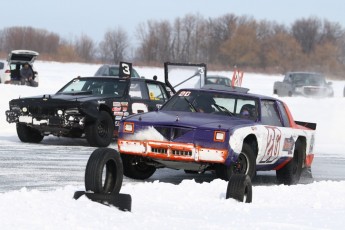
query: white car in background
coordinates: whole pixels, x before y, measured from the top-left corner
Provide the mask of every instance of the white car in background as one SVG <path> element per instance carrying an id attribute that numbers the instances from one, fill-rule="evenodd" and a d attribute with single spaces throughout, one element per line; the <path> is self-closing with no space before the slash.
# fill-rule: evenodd
<path id="1" fill-rule="evenodd" d="M 34 51 L 28 50 L 14 50 L 9 53 L 7 60 L 7 65 L 5 65 L 3 70 L 0 70 L 0 83 L 5 84 L 16 84 L 20 85 L 21 84 L 20 77 L 20 71 L 24 64 L 27 63 L 29 64 L 29 68 L 31 68 L 34 74 L 33 79 L 34 79 L 34 83 L 32 84 L 26 83 L 26 85 L 37 87 L 39 83 L 39 77 L 37 71 L 34 70 L 33 64 L 39 54 L 39 53 Z M 1 66 L 1 61 L 0 63 L 0 68 Z"/>

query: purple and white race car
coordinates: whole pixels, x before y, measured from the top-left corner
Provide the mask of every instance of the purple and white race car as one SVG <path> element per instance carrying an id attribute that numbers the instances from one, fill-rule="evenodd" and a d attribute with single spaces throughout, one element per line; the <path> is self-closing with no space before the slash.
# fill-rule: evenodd
<path id="1" fill-rule="evenodd" d="M 310 170 L 314 155 L 313 150 L 316 124 L 294 120 L 286 104 L 282 101 L 272 97 L 248 93 L 248 89 L 237 87 L 229 87 L 217 85 L 207 85 L 199 89 L 187 88 L 181 89 L 157 111 L 133 115 L 125 118 L 120 122 L 118 144 L 118 149 L 121 155 L 125 176 L 136 179 L 146 179 L 153 175 L 156 169 L 164 167 L 202 173 L 209 170 L 214 171 L 219 179 L 229 180 L 233 173 L 245 174 L 253 178 L 257 171 L 276 170 L 277 182 L 289 185 L 298 183 L 303 169 Z"/>

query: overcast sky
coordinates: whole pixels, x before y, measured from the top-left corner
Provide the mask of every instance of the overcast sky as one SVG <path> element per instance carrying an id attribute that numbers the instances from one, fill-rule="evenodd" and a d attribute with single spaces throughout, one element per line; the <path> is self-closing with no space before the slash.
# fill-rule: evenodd
<path id="1" fill-rule="evenodd" d="M 345 0 L 129 0 L 125 1 L 115 0 L 33 0 L 29 1 L 17 0 L 1 1 L 0 26 L 0 30 L 5 28 L 15 26 L 30 26 L 35 28 L 44 29 L 58 34 L 62 37 L 68 39 L 73 39 L 83 33 L 91 37 L 97 42 L 101 41 L 106 31 L 120 27 L 126 30 L 131 38 L 134 39 L 134 34 L 138 25 L 149 20 L 168 20 L 172 22 L 178 17 L 183 17 L 189 13 L 193 14 L 197 13 L 206 18 L 215 18 L 230 13 L 240 16 L 250 16 L 258 20 L 264 19 L 284 24 L 288 26 L 297 19 L 306 18 L 313 16 L 334 22 L 338 22 L 345 28 Z"/>

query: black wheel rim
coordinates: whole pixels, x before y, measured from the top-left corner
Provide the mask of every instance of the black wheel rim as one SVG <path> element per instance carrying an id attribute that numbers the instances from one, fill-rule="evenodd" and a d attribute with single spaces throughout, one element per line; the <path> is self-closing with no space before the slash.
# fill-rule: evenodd
<path id="1" fill-rule="evenodd" d="M 238 157 L 237 161 L 234 164 L 233 168 L 233 172 L 237 174 L 247 174 L 248 168 L 248 160 L 246 156 L 247 155 L 245 155 L 241 153 Z"/>
<path id="2" fill-rule="evenodd" d="M 100 121 L 97 127 L 97 132 L 100 137 L 106 137 L 108 134 L 108 127 L 106 122 L 105 121 L 101 121 L 101 123 Z"/>

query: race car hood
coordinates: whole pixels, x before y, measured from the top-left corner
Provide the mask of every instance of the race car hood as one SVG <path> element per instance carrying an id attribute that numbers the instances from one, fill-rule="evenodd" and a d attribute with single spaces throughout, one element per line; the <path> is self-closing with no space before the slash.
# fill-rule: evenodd
<path id="1" fill-rule="evenodd" d="M 104 99 L 104 96 L 90 96 L 90 94 L 86 93 L 81 93 L 77 94 L 52 94 L 54 95 L 48 94 L 42 95 L 29 97 L 25 97 L 17 99 L 13 99 L 12 101 L 14 102 L 29 103 L 35 103 L 45 101 L 45 102 L 49 101 L 51 103 L 66 103 L 66 101 L 78 102 L 82 102 L 91 101 L 99 99 Z"/>
<path id="2" fill-rule="evenodd" d="M 81 95 L 61 94 L 47 95 L 43 95 L 23 98 L 15 99 L 11 100 L 9 104 L 11 110 L 21 109 L 25 106 L 31 114 L 39 113 L 49 114 L 55 113 L 54 112 L 59 109 L 64 110 L 72 108 L 77 108 L 81 114 L 87 114 L 92 117 L 97 117 L 99 104 L 104 103 L 104 97 L 99 97 L 95 96 L 93 97 L 88 94 Z"/>
<path id="3" fill-rule="evenodd" d="M 250 125 L 255 123 L 250 120 L 246 119 L 242 119 L 237 117 L 231 116 L 218 115 L 203 113 L 180 112 L 174 111 L 156 111 L 143 114 L 139 114 L 126 119 L 126 121 L 136 121 L 140 120 L 141 125 L 165 125 L 187 127 L 192 128 L 215 129 L 228 129 L 240 125 Z"/>

